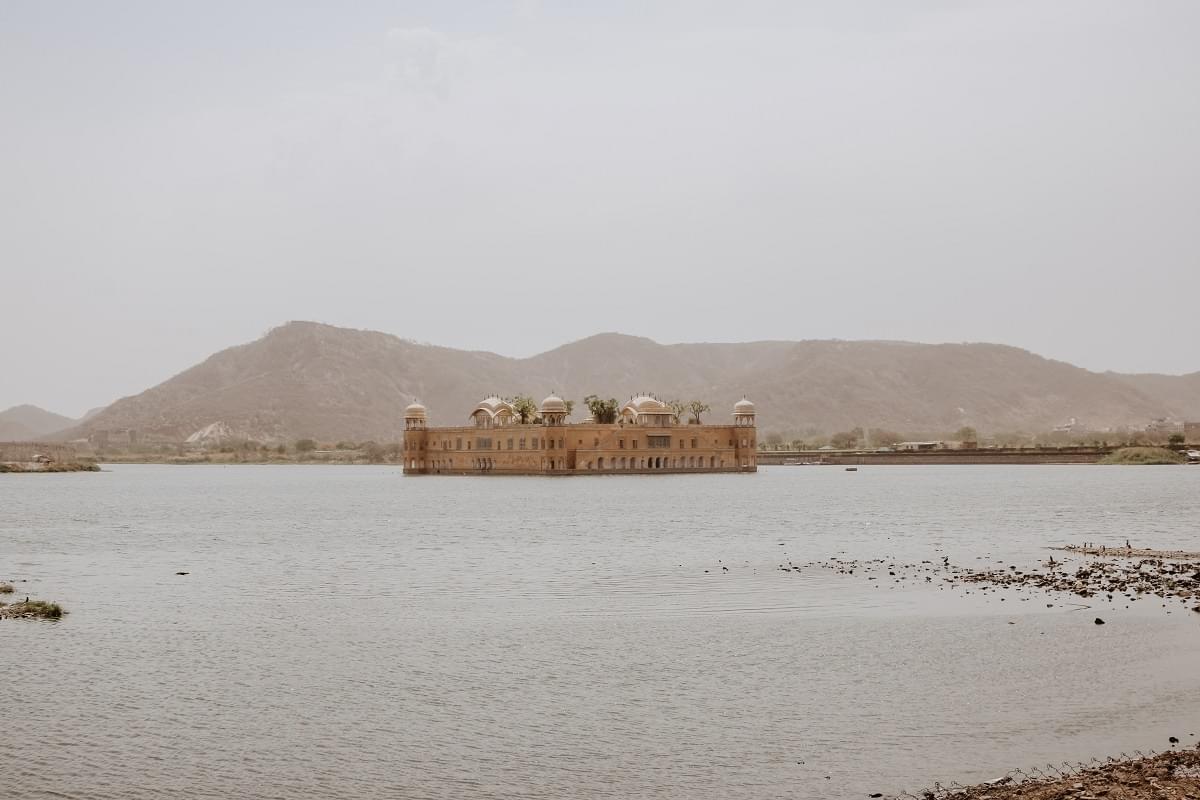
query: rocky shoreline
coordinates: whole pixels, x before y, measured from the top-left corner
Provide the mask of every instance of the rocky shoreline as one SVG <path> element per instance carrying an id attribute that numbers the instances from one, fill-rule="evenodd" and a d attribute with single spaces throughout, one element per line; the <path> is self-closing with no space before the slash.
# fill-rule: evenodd
<path id="1" fill-rule="evenodd" d="M 914 794 L 904 793 L 894 798 L 929 800 L 1146 800 L 1166 798 L 1200 799 L 1200 749 L 1189 749 L 1136 758 L 1099 762 L 1092 765 L 1050 767 L 1046 770 L 1015 771 L 1002 778 L 968 787 L 939 787 Z"/>
<path id="2" fill-rule="evenodd" d="M 834 558 L 801 564 L 789 563 L 777 565 L 780 571 L 799 573 L 814 567 L 882 583 L 946 587 L 970 585 L 983 592 L 1010 589 L 1028 594 L 1030 589 L 1051 595 L 1062 593 L 1109 603 L 1129 603 L 1154 597 L 1166 608 L 1173 600 L 1200 614 L 1200 559 L 1200 553 L 1127 547 L 1113 548 L 1088 544 L 1049 548 L 1087 557 L 1084 562 L 1073 568 L 1052 556 L 1033 570 L 1023 570 L 1013 563 L 1001 568 L 970 568 L 952 565 L 948 557 L 908 564 L 888 559 L 846 560 Z M 1081 765 L 1025 771 L 1017 770 L 1000 779 L 967 787 L 935 785 L 933 789 L 893 796 L 913 800 L 1131 800 L 1170 798 L 1200 800 L 1200 746 L 1196 748 Z M 1180 743 L 1178 736 L 1169 737 L 1172 748 Z M 1104 624 L 1103 618 L 1095 617 L 1094 624 Z"/>

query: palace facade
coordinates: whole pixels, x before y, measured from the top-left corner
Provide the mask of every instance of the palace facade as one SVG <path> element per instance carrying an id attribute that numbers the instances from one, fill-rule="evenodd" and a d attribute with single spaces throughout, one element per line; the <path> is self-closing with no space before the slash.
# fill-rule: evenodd
<path id="1" fill-rule="evenodd" d="M 503 475 L 577 475 L 721 472 L 757 472 L 755 405 L 745 398 L 734 406 L 732 425 L 681 424 L 669 405 L 651 396 L 634 397 L 620 409 L 615 423 L 596 423 L 590 416 L 581 423 L 567 423 L 567 404 L 554 394 L 541 401 L 539 422 L 523 425 L 513 405 L 495 396 L 481 401 L 469 416 L 469 425 L 437 428 L 427 426 L 427 408 L 416 402 L 405 409 L 404 474 Z"/>

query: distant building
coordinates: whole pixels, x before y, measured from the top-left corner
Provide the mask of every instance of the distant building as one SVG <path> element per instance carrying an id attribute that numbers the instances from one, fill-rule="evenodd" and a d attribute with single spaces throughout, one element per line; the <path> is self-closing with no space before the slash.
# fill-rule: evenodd
<path id="1" fill-rule="evenodd" d="M 1156 418 L 1146 425 L 1145 431 L 1149 433 L 1163 433 L 1167 434 L 1184 432 L 1182 423 L 1165 418 Z"/>
<path id="2" fill-rule="evenodd" d="M 1084 428 L 1075 417 L 1071 417 L 1066 423 L 1054 427 L 1054 432 L 1071 433 Z"/>
<path id="3" fill-rule="evenodd" d="M 926 451 L 946 449 L 945 443 L 940 441 L 929 441 L 915 442 L 900 442 L 895 445 L 895 450 L 906 451 Z"/>
<path id="4" fill-rule="evenodd" d="M 98 447 L 109 445 L 126 445 L 139 443 L 138 431 L 134 429 L 109 429 L 95 431 L 88 436 L 88 442 L 92 445 Z"/>
<path id="5" fill-rule="evenodd" d="M 478 404 L 469 416 L 470 426 L 427 428 L 427 409 L 417 402 L 405 409 L 404 468 L 405 475 L 438 474 L 475 475 L 556 475 L 706 472 L 757 472 L 755 407 L 748 399 L 734 405 L 732 425 L 680 424 L 669 405 L 651 396 L 634 397 L 620 409 L 616 423 L 597 423 L 590 418 L 579 424 L 568 424 L 566 402 L 553 394 L 541 402 L 539 424 L 522 424 L 514 406 L 497 397 L 489 397 Z"/>
<path id="6" fill-rule="evenodd" d="M 1200 422 L 1184 422 L 1183 427 L 1183 434 L 1185 438 L 1185 442 L 1189 444 L 1196 444 L 1200 445 Z"/>

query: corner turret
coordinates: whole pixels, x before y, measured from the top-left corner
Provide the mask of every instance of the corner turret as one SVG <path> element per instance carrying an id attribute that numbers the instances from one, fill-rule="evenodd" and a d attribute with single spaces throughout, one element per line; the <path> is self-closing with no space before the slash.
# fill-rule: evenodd
<path id="1" fill-rule="evenodd" d="M 743 396 L 743 399 L 735 404 L 733 412 L 735 426 L 755 427 L 756 422 L 756 413 L 754 404 Z"/>

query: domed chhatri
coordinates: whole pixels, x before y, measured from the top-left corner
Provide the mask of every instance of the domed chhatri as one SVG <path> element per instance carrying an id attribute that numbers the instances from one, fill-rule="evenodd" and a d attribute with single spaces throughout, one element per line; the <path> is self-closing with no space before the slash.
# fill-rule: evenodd
<path id="1" fill-rule="evenodd" d="M 744 397 L 734 405 L 734 424 L 738 427 L 754 427 L 756 414 L 754 404 Z"/>
<path id="2" fill-rule="evenodd" d="M 427 428 L 427 409 L 416 401 L 405 409 L 404 468 L 405 475 L 436 474 L 472 475 L 489 474 L 529 475 L 632 474 L 699 472 L 757 472 L 754 404 L 744 398 L 734 406 L 734 424 L 701 424 L 699 415 L 709 408 L 702 401 L 692 401 L 693 417 L 685 423 L 680 420 L 681 402 L 666 402 L 650 394 L 635 394 L 623 405 L 596 397 L 587 398 L 588 414 L 582 423 L 568 423 L 570 404 L 555 392 L 546 397 L 536 408 L 527 396 L 508 401 L 494 394 L 479 402 L 469 416 L 470 424 L 452 427 Z"/>
<path id="3" fill-rule="evenodd" d="M 424 430 L 427 420 L 427 411 L 424 405 L 418 402 L 414 402 L 406 407 L 404 417 L 406 430 Z"/>
<path id="4" fill-rule="evenodd" d="M 549 426 L 562 426 L 566 424 L 566 419 L 568 415 L 568 409 L 564 400 L 555 394 L 551 394 L 542 401 L 539 412 L 542 419 L 543 424 Z"/>
<path id="5" fill-rule="evenodd" d="M 552 393 L 543 400 L 540 407 L 540 411 L 543 416 L 548 413 L 558 413 L 567 414 L 567 407 L 565 401 L 560 397 Z"/>

